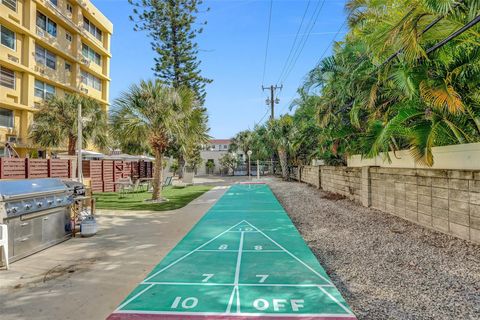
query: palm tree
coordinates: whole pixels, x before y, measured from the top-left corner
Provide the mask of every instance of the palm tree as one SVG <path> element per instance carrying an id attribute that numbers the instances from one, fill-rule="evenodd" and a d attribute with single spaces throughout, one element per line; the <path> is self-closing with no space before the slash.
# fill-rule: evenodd
<path id="1" fill-rule="evenodd" d="M 115 100 L 111 118 L 112 134 L 123 144 L 128 144 L 138 145 L 138 149 L 147 149 L 151 151 L 155 158 L 152 201 L 157 201 L 161 199 L 161 195 L 163 175 L 163 158 L 166 151 L 174 146 L 175 142 L 183 140 L 185 135 L 185 122 L 190 119 L 194 103 L 194 94 L 188 89 L 175 89 L 165 86 L 160 80 L 150 81 L 142 81 L 138 84 L 131 85 L 128 91 L 122 93 L 120 97 Z"/>
<path id="2" fill-rule="evenodd" d="M 30 137 L 34 143 L 42 147 L 48 148 L 67 147 L 68 155 L 75 155 L 77 139 L 78 105 L 82 104 L 82 117 L 86 118 L 83 129 L 83 139 L 101 148 L 106 147 L 107 143 L 107 135 L 108 129 L 106 112 L 102 108 L 98 101 L 90 97 L 74 94 L 62 97 L 52 96 L 41 104 L 38 111 L 34 115 L 33 123 L 30 129 Z"/>
<path id="3" fill-rule="evenodd" d="M 236 152 L 240 149 L 244 154 L 246 156 L 248 151 L 251 150 L 252 146 L 252 140 L 253 136 L 252 135 L 252 131 L 248 130 L 245 130 L 238 133 L 232 138 L 231 143 L 229 149 L 230 152 Z M 247 165 L 248 166 L 247 171 L 250 176 L 251 169 L 250 167 L 251 165 L 249 161 Z"/>
<path id="4" fill-rule="evenodd" d="M 284 115 L 279 118 L 280 119 L 270 120 L 267 126 L 267 136 L 271 145 L 277 150 L 279 158 L 282 171 L 282 176 L 284 180 L 288 180 L 289 176 L 288 163 L 289 155 L 293 153 L 294 149 L 293 137 L 295 130 L 292 116 L 288 115 Z"/>
<path id="5" fill-rule="evenodd" d="M 192 105 L 192 109 L 188 114 L 188 119 L 184 123 L 184 135 L 181 136 L 178 142 L 179 152 L 178 151 L 179 173 L 179 178 L 182 179 L 184 171 L 185 165 L 191 162 L 195 162 L 195 150 L 200 146 L 206 144 L 211 137 L 207 134 L 209 130 L 208 125 L 208 119 L 205 108 Z"/>

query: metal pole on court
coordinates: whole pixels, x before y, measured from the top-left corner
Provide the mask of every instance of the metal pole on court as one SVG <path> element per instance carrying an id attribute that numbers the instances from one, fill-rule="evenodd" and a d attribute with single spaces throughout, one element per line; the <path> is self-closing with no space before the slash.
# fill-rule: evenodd
<path id="1" fill-rule="evenodd" d="M 252 151 L 250 150 L 247 151 L 248 159 L 248 172 L 249 180 L 251 180 L 251 163 L 250 158 L 252 154 Z"/>

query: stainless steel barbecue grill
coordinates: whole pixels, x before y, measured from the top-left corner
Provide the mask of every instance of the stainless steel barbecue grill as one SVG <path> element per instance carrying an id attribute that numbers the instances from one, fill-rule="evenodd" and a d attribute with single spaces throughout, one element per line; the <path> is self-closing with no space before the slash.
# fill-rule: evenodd
<path id="1" fill-rule="evenodd" d="M 73 190 L 65 185 L 60 179 L 49 179 L 4 180 L 0 180 L 0 223 L 8 224 L 9 254 L 11 261 L 15 261 L 36 252 L 70 238 L 70 206 L 73 201 Z"/>

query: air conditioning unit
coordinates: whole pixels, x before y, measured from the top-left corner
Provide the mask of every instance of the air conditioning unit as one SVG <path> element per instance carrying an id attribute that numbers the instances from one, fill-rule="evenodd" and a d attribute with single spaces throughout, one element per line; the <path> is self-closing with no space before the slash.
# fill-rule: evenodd
<path id="1" fill-rule="evenodd" d="M 8 143 L 12 143 L 15 144 L 19 142 L 19 140 L 17 136 L 13 135 L 9 136 L 7 136 L 7 141 Z"/>
<path id="2" fill-rule="evenodd" d="M 85 64 L 85 65 L 89 66 L 91 61 L 89 59 L 83 58 L 81 59 L 81 63 Z"/>
<path id="3" fill-rule="evenodd" d="M 88 89 L 87 88 L 81 87 L 80 90 L 82 92 L 88 94 Z"/>

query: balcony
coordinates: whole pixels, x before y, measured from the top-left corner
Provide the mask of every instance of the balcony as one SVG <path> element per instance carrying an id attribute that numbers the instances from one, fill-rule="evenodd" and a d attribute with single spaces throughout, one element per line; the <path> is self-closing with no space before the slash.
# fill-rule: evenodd
<path id="1" fill-rule="evenodd" d="M 44 77 L 52 81 L 65 85 L 70 86 L 71 82 L 72 76 L 70 71 L 62 70 L 54 70 L 41 64 L 37 63 L 34 67 L 34 70 L 43 77 Z"/>

